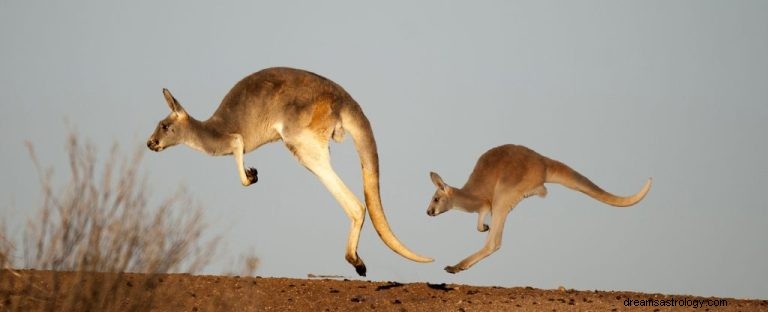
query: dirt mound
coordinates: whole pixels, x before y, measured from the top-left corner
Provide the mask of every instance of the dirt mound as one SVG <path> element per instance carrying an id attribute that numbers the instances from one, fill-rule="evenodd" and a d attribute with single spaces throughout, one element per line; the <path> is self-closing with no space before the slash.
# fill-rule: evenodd
<path id="1" fill-rule="evenodd" d="M 744 300 L 605 291 L 545 290 L 526 287 L 522 288 L 482 287 L 448 284 L 379 282 L 331 279 L 303 279 L 213 276 L 195 276 L 183 274 L 162 274 L 158 275 L 86 273 L 23 270 L 12 273 L 8 271 L 0 272 L 0 311 L 15 310 L 70 310 L 77 297 L 87 298 L 84 302 L 99 301 L 91 298 L 105 298 L 104 293 L 111 292 L 106 298 L 113 301 L 112 309 L 119 310 L 184 311 L 355 311 L 365 310 L 396 311 L 586 311 L 677 311 L 681 310 L 710 311 L 768 311 L 768 300 Z M 100 310 L 98 306 L 84 307 L 76 306 L 74 310 Z M 104 290 L 98 285 L 112 285 Z"/>

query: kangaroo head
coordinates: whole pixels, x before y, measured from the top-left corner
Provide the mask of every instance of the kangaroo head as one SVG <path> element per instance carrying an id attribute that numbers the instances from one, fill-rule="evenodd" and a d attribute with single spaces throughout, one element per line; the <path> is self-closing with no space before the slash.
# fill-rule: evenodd
<path id="1" fill-rule="evenodd" d="M 147 141 L 147 145 L 149 149 L 158 152 L 168 147 L 179 144 L 184 142 L 186 138 L 189 126 L 189 116 L 183 108 L 167 89 L 163 89 L 163 94 L 171 112 L 167 117 L 159 122 L 153 133 Z"/>
<path id="2" fill-rule="evenodd" d="M 454 206 L 453 190 L 450 186 L 443 182 L 441 178 L 438 174 L 434 172 L 430 172 L 430 176 L 432 181 L 437 188 L 432 198 L 427 210 L 427 214 L 430 216 L 436 216 L 442 213 L 452 209 Z"/>

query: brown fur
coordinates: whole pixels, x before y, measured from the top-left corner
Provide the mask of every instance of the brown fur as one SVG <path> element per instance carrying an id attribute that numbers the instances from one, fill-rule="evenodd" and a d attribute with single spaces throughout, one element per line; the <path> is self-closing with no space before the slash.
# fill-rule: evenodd
<path id="1" fill-rule="evenodd" d="M 351 222 L 345 258 L 354 266 L 359 274 L 365 275 L 366 267 L 356 252 L 360 232 L 365 216 L 366 207 L 376 230 L 386 245 L 399 254 L 413 261 L 428 262 L 433 260 L 417 255 L 404 246 L 393 234 L 384 215 L 379 192 L 379 178 L 378 157 L 374 136 L 368 120 L 357 103 L 341 86 L 321 76 L 307 71 L 289 68 L 269 68 L 255 73 L 242 79 L 229 91 L 211 117 L 203 122 L 190 117 L 168 90 L 162 90 L 172 113 L 159 123 L 147 143 L 150 150 L 159 151 L 177 144 L 184 144 L 211 155 L 234 155 L 241 183 L 246 186 L 256 182 L 256 169 L 243 167 L 243 155 L 267 143 L 282 140 L 298 161 L 317 176 L 344 209 Z M 362 205 L 334 171 L 330 163 L 329 140 L 341 141 L 346 131 L 352 136 L 361 161 L 366 206 Z"/>
<path id="2" fill-rule="evenodd" d="M 547 158 L 526 147 L 512 144 L 492 148 L 479 158 L 466 184 L 461 189 L 448 186 L 437 173 L 431 172 L 431 179 L 437 188 L 427 211 L 429 216 L 436 216 L 455 207 L 465 211 L 478 213 L 477 230 L 483 232 L 490 230 L 484 247 L 455 265 L 446 267 L 446 272 L 455 273 L 467 269 L 500 248 L 504 223 L 507 215 L 522 199 L 535 195 L 543 197 L 548 193 L 544 183 L 558 183 L 570 188 L 584 193 L 607 204 L 620 207 L 630 206 L 640 201 L 650 189 L 652 179 L 649 179 L 638 193 L 627 197 L 621 197 L 606 192 L 582 175 L 561 162 Z M 491 213 L 491 226 L 484 224 L 485 215 Z"/>

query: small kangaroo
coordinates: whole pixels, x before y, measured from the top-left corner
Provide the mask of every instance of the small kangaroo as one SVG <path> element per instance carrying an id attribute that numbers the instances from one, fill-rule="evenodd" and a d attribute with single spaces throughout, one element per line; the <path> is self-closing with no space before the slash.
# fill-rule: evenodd
<path id="1" fill-rule="evenodd" d="M 365 263 L 357 254 L 358 240 L 365 217 L 365 208 L 334 171 L 330 162 L 329 141 L 342 142 L 346 131 L 351 135 L 361 162 L 365 200 L 367 209 L 377 233 L 388 247 L 405 258 L 418 262 L 429 262 L 433 260 L 412 252 L 399 241 L 390 229 L 381 204 L 379 184 L 379 167 L 377 149 L 370 123 L 358 104 L 341 86 L 317 74 L 302 70 L 289 68 L 268 68 L 249 75 L 238 82 L 223 99 L 218 108 L 208 120 L 199 121 L 191 117 L 167 89 L 162 90 L 171 112 L 165 119 L 161 120 L 147 142 L 148 148 L 158 152 L 176 144 L 183 144 L 213 156 L 234 155 L 239 177 L 243 187 L 257 182 L 257 170 L 253 168 L 246 169 L 243 162 L 243 155 L 267 143 L 282 140 L 299 162 L 316 176 L 340 204 L 351 221 L 345 255 L 346 260 L 355 267 L 357 273 L 364 277 L 366 273 Z"/>
<path id="2" fill-rule="evenodd" d="M 430 177 L 437 188 L 427 210 L 428 216 L 436 216 L 455 207 L 466 212 L 477 212 L 479 216 L 477 222 L 477 230 L 481 232 L 489 231 L 484 247 L 455 265 L 445 267 L 446 272 L 453 273 L 468 269 L 500 248 L 504 223 L 509 212 L 523 199 L 535 195 L 545 198 L 547 191 L 543 183 L 558 183 L 570 188 L 584 193 L 604 203 L 619 207 L 631 206 L 643 199 L 651 187 L 652 180 L 650 177 L 639 192 L 629 197 L 620 197 L 606 192 L 585 177 L 561 162 L 545 157 L 526 147 L 512 144 L 493 148 L 484 153 L 478 160 L 466 184 L 461 189 L 448 186 L 437 173 L 431 172 Z M 487 213 L 491 213 L 491 225 L 483 224 Z"/>

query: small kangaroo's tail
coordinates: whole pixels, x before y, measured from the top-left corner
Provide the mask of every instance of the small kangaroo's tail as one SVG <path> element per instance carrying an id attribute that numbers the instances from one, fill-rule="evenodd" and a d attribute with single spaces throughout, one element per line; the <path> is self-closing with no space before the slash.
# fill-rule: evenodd
<path id="1" fill-rule="evenodd" d="M 405 258 L 418 262 L 431 262 L 433 259 L 418 255 L 403 245 L 394 234 L 389 226 L 381 203 L 379 183 L 379 167 L 376 143 L 373 134 L 369 121 L 357 104 L 353 102 L 343 108 L 340 113 L 344 130 L 348 131 L 354 141 L 357 152 L 360 158 L 362 168 L 364 195 L 368 213 L 375 229 L 382 240 L 388 247 Z"/>
<path id="2" fill-rule="evenodd" d="M 546 182 L 558 183 L 570 188 L 581 192 L 604 203 L 618 207 L 625 207 L 633 205 L 642 200 L 650 189 L 652 182 L 652 178 L 648 179 L 640 191 L 633 195 L 625 197 L 617 196 L 605 191 L 596 185 L 590 180 L 568 166 L 556 160 L 547 159 L 547 165 Z"/>

